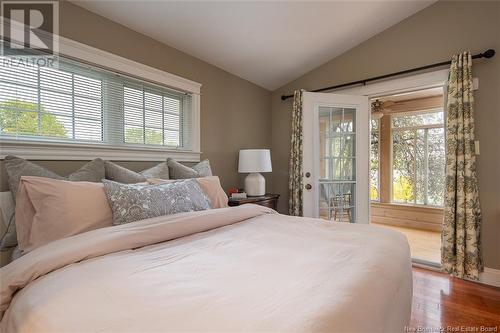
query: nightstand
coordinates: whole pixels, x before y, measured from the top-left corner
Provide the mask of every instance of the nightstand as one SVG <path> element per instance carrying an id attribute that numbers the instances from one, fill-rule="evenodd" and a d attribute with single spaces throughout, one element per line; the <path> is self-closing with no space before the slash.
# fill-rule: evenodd
<path id="1" fill-rule="evenodd" d="M 239 206 L 245 204 L 251 203 L 271 208 L 275 210 L 277 210 L 277 206 L 279 197 L 281 195 L 277 194 L 266 194 L 262 196 L 246 197 L 248 198 L 236 199 L 230 198 L 228 204 L 230 206 Z"/>

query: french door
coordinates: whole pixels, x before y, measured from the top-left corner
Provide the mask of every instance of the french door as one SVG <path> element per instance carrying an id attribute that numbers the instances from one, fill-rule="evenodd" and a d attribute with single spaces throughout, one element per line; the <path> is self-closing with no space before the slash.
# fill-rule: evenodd
<path id="1" fill-rule="evenodd" d="M 303 203 L 304 216 L 324 218 L 336 222 L 369 223 L 369 118 L 368 97 L 350 95 L 304 92 L 303 99 L 303 164 L 304 180 Z"/>

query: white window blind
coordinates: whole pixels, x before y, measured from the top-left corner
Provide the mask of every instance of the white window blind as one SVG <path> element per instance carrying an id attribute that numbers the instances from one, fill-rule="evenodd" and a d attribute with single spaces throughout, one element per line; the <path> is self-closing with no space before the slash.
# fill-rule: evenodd
<path id="1" fill-rule="evenodd" d="M 124 101 L 125 133 L 124 139 L 126 143 L 146 144 L 172 146 L 182 146 L 182 135 L 181 118 L 183 111 L 183 107 L 182 98 L 162 91 L 149 89 L 143 86 L 135 86 L 129 85 L 124 87 Z"/>
<path id="2" fill-rule="evenodd" d="M 92 66 L 61 58 L 57 68 L 26 66 L 0 66 L 0 137 L 21 140 L 31 139 L 62 142 L 91 143 L 114 146 L 161 147 L 190 150 L 191 110 L 191 95 Z"/>

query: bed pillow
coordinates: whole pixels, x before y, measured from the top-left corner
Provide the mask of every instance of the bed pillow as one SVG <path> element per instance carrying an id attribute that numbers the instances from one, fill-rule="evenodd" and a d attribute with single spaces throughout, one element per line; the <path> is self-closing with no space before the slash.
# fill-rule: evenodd
<path id="1" fill-rule="evenodd" d="M 151 168 L 138 172 L 133 171 L 109 161 L 105 161 L 105 177 L 106 179 L 126 184 L 131 184 L 135 183 L 146 182 L 147 178 L 156 178 L 169 179 L 169 169 L 166 162 L 163 162 Z"/>
<path id="2" fill-rule="evenodd" d="M 220 183 L 219 177 L 215 176 L 204 177 L 196 178 L 196 180 L 207 196 L 211 202 L 212 208 L 223 208 L 228 207 L 228 197 L 222 187 Z"/>
<path id="3" fill-rule="evenodd" d="M 62 180 L 67 179 L 73 181 L 80 181 L 99 182 L 105 177 L 104 161 L 99 158 L 92 160 L 76 171 L 67 177 L 63 177 L 47 169 L 36 164 L 18 157 L 8 155 L 5 158 L 4 163 L 7 174 L 9 187 L 13 201 L 15 203 L 20 181 L 22 176 L 36 176 Z M 2 249 L 9 247 L 15 247 L 17 244 L 17 234 L 14 214 L 10 214 L 8 218 L 4 220 L 9 224 L 9 229 L 7 233 L 2 236 L 0 247 Z"/>
<path id="4" fill-rule="evenodd" d="M 12 259 L 12 255 L 13 251 L 15 248 L 11 248 L 9 249 L 4 249 L 0 250 L 0 267 L 6 266 L 7 265 L 13 261 Z"/>
<path id="5" fill-rule="evenodd" d="M 18 157 L 12 156 L 6 156 L 4 162 L 8 177 L 9 188 L 12 193 L 15 202 L 21 176 L 33 176 L 64 180 L 76 181 L 99 182 L 104 178 L 105 174 L 104 161 L 99 158 L 92 160 L 76 171 L 66 177 L 63 177 L 47 169 L 36 164 Z"/>
<path id="6" fill-rule="evenodd" d="M 207 177 L 194 178 L 198 183 L 209 199 L 211 204 L 211 208 L 223 208 L 228 207 L 228 198 L 222 187 L 220 183 L 219 177 L 215 176 L 211 176 Z M 152 179 L 148 179 L 148 183 L 152 184 L 156 184 L 176 182 L 181 180 L 167 180 L 155 178 L 150 178 Z"/>
<path id="7" fill-rule="evenodd" d="M 91 182 L 76 182 L 39 177 L 29 177 L 23 176 L 20 183 L 16 207 L 16 222 L 17 236 L 20 250 L 25 253 L 50 242 L 95 229 L 112 225 L 112 212 L 109 206 L 103 184 Z"/>
<path id="8" fill-rule="evenodd" d="M 0 228 L 1 235 L 0 250 L 9 249 L 14 248 L 17 244 L 17 239 L 15 225 L 15 205 L 11 191 L 5 192 L 0 192 L 0 219 L 2 220 L 2 224 Z"/>
<path id="9" fill-rule="evenodd" d="M 103 180 L 104 185 L 108 200 L 113 212 L 113 224 L 118 225 L 154 217 L 192 211 L 206 210 L 211 208 L 209 200 L 203 191 L 195 180 L 188 179 L 181 181 L 154 185 L 130 184 L 123 184 L 107 180 Z"/>
<path id="10" fill-rule="evenodd" d="M 167 164 L 169 168 L 169 179 L 183 179 L 203 177 L 212 176 L 212 173 L 210 165 L 209 160 L 202 161 L 195 165 L 191 167 L 186 166 L 176 161 L 171 158 L 167 158 Z M 161 177 L 154 177 L 157 178 L 163 178 Z"/>
<path id="11" fill-rule="evenodd" d="M 9 192 L 0 192 L 0 235 L 2 236 L 2 240 L 6 240 L 5 242 L 5 246 L 0 246 L 0 268 L 8 264 L 12 261 L 12 254 L 15 247 L 17 243 L 15 232 L 15 228 L 11 226 L 10 222 L 14 219 L 9 217 L 14 215 L 14 205 L 11 193 Z M 10 230 L 14 230 L 13 234 Z"/>

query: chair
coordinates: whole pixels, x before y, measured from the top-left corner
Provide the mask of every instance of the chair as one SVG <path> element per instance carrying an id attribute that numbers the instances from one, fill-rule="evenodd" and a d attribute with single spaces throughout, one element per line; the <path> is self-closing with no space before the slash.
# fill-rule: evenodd
<path id="1" fill-rule="evenodd" d="M 320 194 L 321 198 L 327 205 L 328 220 L 332 220 L 332 216 L 334 221 L 340 221 L 336 219 L 339 215 L 341 217 L 340 222 L 351 222 L 351 210 L 352 198 L 351 193 L 341 193 L 335 194 L 332 188 L 329 183 L 320 183 Z M 344 218 L 347 217 L 347 219 Z"/>
<path id="2" fill-rule="evenodd" d="M 351 222 L 351 196 L 350 192 L 345 194 L 341 194 L 335 195 L 331 199 L 333 204 L 332 205 L 333 207 L 334 221 L 337 221 L 337 215 L 341 215 L 341 222 Z M 347 220 L 344 219 L 345 216 L 347 216 Z"/>
<path id="3" fill-rule="evenodd" d="M 328 220 L 331 220 L 333 208 L 333 205 L 331 201 L 330 190 L 330 184 L 326 183 L 320 183 L 320 194 L 321 198 L 320 200 L 325 202 L 327 206 L 327 208 L 326 206 L 328 216 Z"/>

